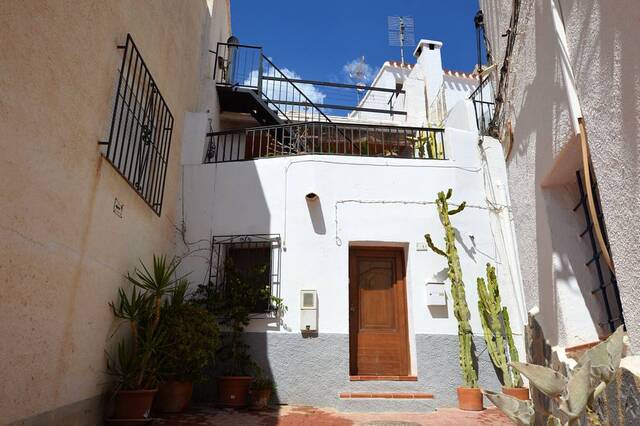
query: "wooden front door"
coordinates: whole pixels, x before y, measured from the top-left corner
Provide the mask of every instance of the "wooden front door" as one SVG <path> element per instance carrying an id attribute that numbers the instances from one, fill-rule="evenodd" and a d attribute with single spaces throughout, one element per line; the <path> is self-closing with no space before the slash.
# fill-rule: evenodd
<path id="1" fill-rule="evenodd" d="M 402 248 L 350 248 L 350 375 L 404 376 L 410 373 L 404 261 L 404 253 Z"/>

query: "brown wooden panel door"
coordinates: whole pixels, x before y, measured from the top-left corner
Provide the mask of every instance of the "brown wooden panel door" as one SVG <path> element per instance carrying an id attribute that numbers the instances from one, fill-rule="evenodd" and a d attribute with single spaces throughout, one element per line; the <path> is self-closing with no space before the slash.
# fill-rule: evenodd
<path id="1" fill-rule="evenodd" d="M 350 253 L 350 375 L 410 375 L 404 258 L 403 248 L 351 248 Z"/>

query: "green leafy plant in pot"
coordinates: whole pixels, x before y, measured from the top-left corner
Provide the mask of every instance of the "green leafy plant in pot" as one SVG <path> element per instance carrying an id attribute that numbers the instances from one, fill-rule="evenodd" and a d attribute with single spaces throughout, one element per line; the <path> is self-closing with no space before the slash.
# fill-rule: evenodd
<path id="1" fill-rule="evenodd" d="M 478 307 L 484 334 L 484 339 L 492 362 L 496 370 L 500 372 L 499 376 L 502 386 L 503 393 L 524 400 L 529 399 L 528 388 L 524 387 L 522 379 L 518 371 L 511 366 L 509 362 L 519 362 L 519 355 L 513 337 L 507 308 L 502 306 L 495 268 L 487 262 L 486 269 L 487 282 L 482 278 L 477 279 L 478 294 L 479 298 Z M 504 348 L 506 344 L 508 351 Z"/>
<path id="2" fill-rule="evenodd" d="M 428 245 L 434 252 L 446 258 L 448 265 L 448 275 L 451 285 L 451 291 L 454 303 L 454 314 L 458 323 L 459 351 L 459 359 L 463 380 L 463 386 L 457 388 L 458 399 L 460 409 L 470 411 L 479 411 L 483 409 L 483 397 L 477 383 L 478 375 L 474 362 L 473 355 L 472 329 L 469 322 L 470 314 L 465 295 L 465 287 L 462 277 L 460 262 L 455 243 L 455 232 L 449 217 L 461 212 L 465 207 L 466 203 L 462 202 L 457 208 L 450 210 L 448 202 L 452 195 L 452 189 L 449 189 L 446 194 L 442 191 L 437 194 L 436 204 L 440 220 L 445 232 L 445 250 L 438 248 L 433 242 L 430 234 L 426 234 L 425 238 Z"/>
<path id="3" fill-rule="evenodd" d="M 149 418 L 154 397 L 156 393 L 163 361 L 166 336 L 160 325 L 162 299 L 170 292 L 176 281 L 174 274 L 179 262 L 175 259 L 168 262 L 165 256 L 153 256 L 153 267 L 150 271 L 141 261 L 141 269 L 136 268 L 133 274 L 127 274 L 127 279 L 133 286 L 130 291 L 119 289 L 117 303 L 109 303 L 115 317 L 128 324 L 130 333 L 121 339 L 113 355 L 107 352 L 107 371 L 114 379 L 115 385 L 113 399 L 113 419 L 145 419 Z"/>
<path id="4" fill-rule="evenodd" d="M 225 368 L 225 373 L 218 378 L 218 401 L 220 405 L 228 407 L 246 407 L 248 403 L 248 395 L 253 373 L 257 368 L 249 354 L 249 348 L 243 339 L 243 333 L 257 307 L 261 305 L 267 306 L 271 312 L 280 312 L 286 309 L 279 298 L 273 297 L 270 292 L 269 275 L 265 266 L 258 267 L 243 271 L 237 269 L 231 258 L 227 258 L 224 264 L 224 285 L 216 286 L 213 282 L 206 286 L 200 286 L 197 297 L 204 305 L 218 320 L 223 327 L 222 346 L 219 352 L 219 360 Z"/>
<path id="5" fill-rule="evenodd" d="M 252 399 L 251 408 L 254 409 L 261 410 L 267 408 L 270 399 L 276 388 L 274 382 L 270 379 L 262 375 L 258 375 L 251 384 L 250 390 Z"/>
<path id="6" fill-rule="evenodd" d="M 190 403 L 193 391 L 193 384 L 206 381 L 207 377 L 205 371 L 213 366 L 215 361 L 215 354 L 219 347 L 219 333 L 217 323 L 212 315 L 204 308 L 184 299 L 190 283 L 186 280 L 182 280 L 177 283 L 173 292 L 171 302 L 166 301 L 162 311 L 161 327 L 166 336 L 166 345 L 163 351 L 163 381 L 160 385 L 154 403 L 154 410 L 169 413 L 177 413 L 185 410 Z"/>

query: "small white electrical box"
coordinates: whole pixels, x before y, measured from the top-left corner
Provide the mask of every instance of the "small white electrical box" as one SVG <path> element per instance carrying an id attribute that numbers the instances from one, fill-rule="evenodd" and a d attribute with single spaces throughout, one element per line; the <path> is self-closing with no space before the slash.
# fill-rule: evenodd
<path id="1" fill-rule="evenodd" d="M 445 287 L 444 283 L 438 282 L 428 282 L 426 285 L 427 301 L 427 305 L 432 306 L 446 306 L 447 303 L 446 298 L 446 294 Z"/>
<path id="2" fill-rule="evenodd" d="M 301 290 L 301 298 L 300 302 L 301 312 L 301 316 L 300 327 L 302 332 L 313 332 L 317 331 L 318 308 L 317 291 L 315 290 Z"/>
<path id="3" fill-rule="evenodd" d="M 426 242 L 417 242 L 416 245 L 416 251 L 428 251 L 428 247 Z"/>

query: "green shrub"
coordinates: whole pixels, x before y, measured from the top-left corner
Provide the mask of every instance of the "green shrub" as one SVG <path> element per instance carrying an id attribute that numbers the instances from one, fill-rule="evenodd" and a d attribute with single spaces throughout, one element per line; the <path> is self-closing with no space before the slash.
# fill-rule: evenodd
<path id="1" fill-rule="evenodd" d="M 254 378 L 251 384 L 251 389 L 255 391 L 270 390 L 275 394 L 276 388 L 275 383 L 270 379 L 262 375 L 258 375 L 258 376 Z"/>
<path id="2" fill-rule="evenodd" d="M 184 303 L 166 307 L 162 317 L 162 325 L 166 335 L 167 342 L 163 372 L 167 376 L 174 377 L 180 381 L 190 381 L 197 382 L 205 380 L 204 370 L 213 366 L 215 359 L 215 355 L 220 343 L 218 326 L 214 318 L 206 309 L 187 303 Z"/>

